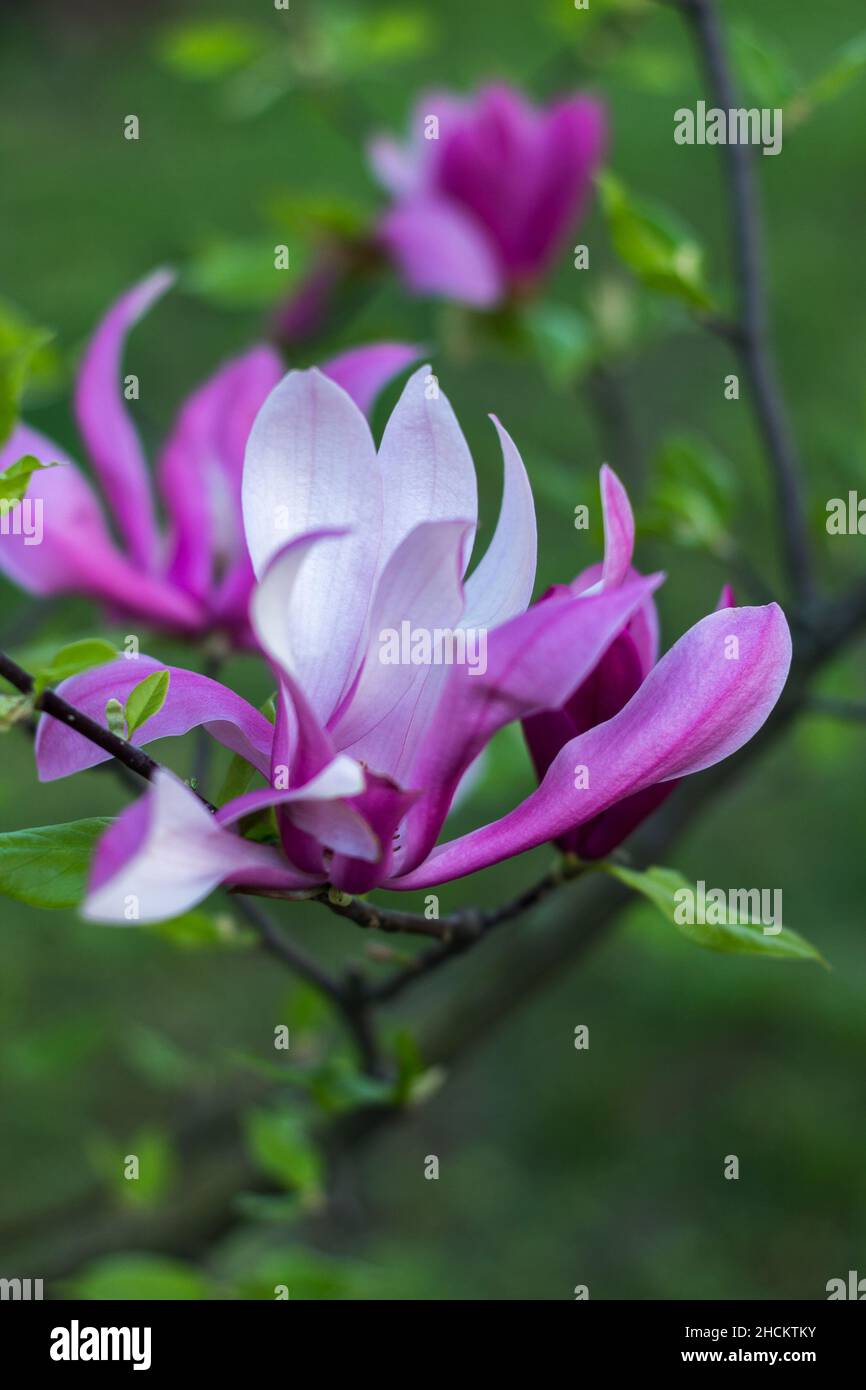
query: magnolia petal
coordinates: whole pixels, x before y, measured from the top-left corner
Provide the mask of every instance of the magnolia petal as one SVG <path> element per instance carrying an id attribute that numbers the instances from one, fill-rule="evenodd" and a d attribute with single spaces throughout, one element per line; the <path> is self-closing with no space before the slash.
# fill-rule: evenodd
<path id="1" fill-rule="evenodd" d="M 662 578 L 655 575 L 588 598 L 566 594 L 551 596 L 492 632 L 488 637 L 486 673 L 473 675 L 467 667 L 453 669 L 406 785 L 428 789 L 410 815 L 401 860 L 404 869 L 418 863 L 430 850 L 443 823 L 463 773 L 500 727 L 540 711 L 558 708 L 587 677 L 633 613 Z"/>
<path id="2" fill-rule="evenodd" d="M 368 773 L 365 791 L 353 800 L 352 806 L 362 816 L 377 839 L 378 852 L 375 856 L 340 853 L 335 854 L 329 866 L 329 880 L 336 888 L 353 893 L 366 893 L 377 886 L 389 875 L 399 838 L 399 828 L 411 806 L 417 800 L 417 793 L 405 792 L 390 779 Z"/>
<path id="3" fill-rule="evenodd" d="M 498 821 L 436 849 L 419 868 L 388 885 L 406 889 L 422 887 L 459 877 L 549 841 L 601 814 L 609 807 L 647 788 L 709 767 L 735 752 L 758 731 L 779 699 L 792 658 L 790 633 L 781 609 L 772 603 L 766 607 L 729 609 L 713 613 L 689 630 L 659 662 L 620 714 L 566 744 L 553 762 L 541 786 L 516 809 Z"/>
<path id="4" fill-rule="evenodd" d="M 257 575 L 263 576 L 270 560 L 293 540 L 323 528 L 351 530 L 339 545 L 320 546 L 304 561 L 303 572 L 294 578 L 291 619 L 294 670 L 319 718 L 326 722 L 354 675 L 364 638 L 368 607 L 379 560 L 382 497 L 380 475 L 369 425 L 356 405 L 338 385 L 314 370 L 289 373 L 270 395 L 258 415 L 248 441 L 243 481 L 243 514 L 249 550 Z"/>
<path id="5" fill-rule="evenodd" d="M 288 890 L 307 887 L 308 879 L 289 870 L 275 849 L 246 841 L 220 826 L 191 790 L 165 770 L 159 770 L 142 801 L 134 804 L 111 826 L 98 844 L 83 914 L 89 920 L 107 922 L 155 922 L 185 912 L 206 897 L 219 884 L 228 882 Z"/>
<path id="6" fill-rule="evenodd" d="M 349 750 L 380 772 L 394 774 L 398 757 L 383 755 L 383 745 L 393 756 L 403 750 L 409 737 L 412 711 L 402 699 L 412 686 L 416 696 L 411 707 L 416 708 L 421 682 L 430 673 L 431 664 L 411 663 L 413 635 L 421 634 L 426 640 L 436 633 L 453 634 L 463 613 L 462 558 L 471 524 L 461 521 L 437 521 L 418 524 L 397 546 L 382 572 L 371 607 L 369 643 L 359 678 L 330 729 L 336 745 Z M 407 718 L 395 716 L 400 703 Z M 372 734 L 370 747 L 364 740 Z"/>
<path id="7" fill-rule="evenodd" d="M 605 546 L 601 583 L 604 588 L 614 587 L 624 582 L 630 570 L 634 544 L 635 532 L 634 517 L 626 489 L 612 469 L 605 463 L 600 470 L 600 485 L 604 524 Z"/>
<path id="8" fill-rule="evenodd" d="M 110 697 L 125 702 L 133 687 L 154 671 L 167 670 L 171 678 L 165 705 L 132 736 L 138 747 L 160 738 L 179 736 L 200 725 L 219 742 L 246 759 L 264 775 L 268 774 L 273 727 L 264 716 L 232 691 L 206 676 L 162 663 L 143 655 L 133 659 L 121 658 L 67 679 L 58 686 L 56 692 L 81 712 L 101 723 L 105 723 L 105 706 Z M 43 714 L 36 733 L 35 754 L 39 780 L 52 781 L 109 760 L 110 755 L 66 725 Z"/>
<path id="9" fill-rule="evenodd" d="M 6 468 L 27 453 L 46 463 L 57 462 L 59 466 L 34 472 L 20 510 L 10 510 L 5 535 L 0 535 L 0 569 L 23 588 L 37 594 L 76 592 L 102 601 L 114 610 L 180 630 L 194 630 L 202 624 L 205 615 L 194 599 L 164 581 L 146 573 L 118 552 L 107 530 L 99 502 L 84 476 L 49 439 L 27 426 L 19 424 L 0 453 L 0 468 Z"/>
<path id="10" fill-rule="evenodd" d="M 482 308 L 490 307 L 500 300 L 504 292 L 503 278 L 494 247 L 477 221 L 454 202 L 431 194 L 419 194 L 397 204 L 384 215 L 379 226 L 379 239 L 397 264 L 409 288 L 417 294 L 441 295 Z"/>
<path id="11" fill-rule="evenodd" d="M 502 502 L 496 529 L 485 554 L 466 583 L 466 607 L 462 626 L 468 627 L 493 628 L 528 608 L 535 580 L 537 557 L 537 536 L 535 510 L 531 487 L 522 459 L 513 441 L 495 415 L 490 416 L 499 435 L 503 456 L 504 476 Z"/>
<path id="12" fill-rule="evenodd" d="M 241 480 L 246 442 L 254 420 L 268 394 L 280 380 L 284 371 L 278 354 L 267 346 L 258 346 L 223 365 L 184 402 L 162 452 L 158 468 L 160 489 L 166 501 L 171 522 L 169 574 L 173 581 L 202 599 L 210 597 L 217 562 L 225 570 L 242 560 L 245 574 L 250 574 L 240 517 Z"/>
<path id="13" fill-rule="evenodd" d="M 473 531 L 477 520 L 477 483 L 471 454 L 452 408 L 428 365 L 424 365 L 410 377 L 386 425 L 378 454 L 383 486 L 383 526 L 381 560 L 383 564 L 412 529 L 423 522 L 463 520 L 470 523 Z"/>
<path id="14" fill-rule="evenodd" d="M 383 342 L 347 350 L 322 364 L 323 373 L 344 389 L 362 412 L 367 415 L 384 386 L 420 356 L 421 349 L 413 345 L 396 342 Z"/>
<path id="15" fill-rule="evenodd" d="M 722 589 L 716 607 L 716 611 L 736 607 L 736 600 L 732 586 L 727 582 Z"/>
<path id="16" fill-rule="evenodd" d="M 271 786 L 251 791 L 229 801 L 216 812 L 216 820 L 223 825 L 229 825 L 259 810 L 272 806 L 282 806 L 304 800 L 313 801 L 328 801 L 358 795 L 365 789 L 364 769 L 352 758 L 339 754 L 319 774 L 303 785 L 292 789 L 278 790 Z"/>
<path id="17" fill-rule="evenodd" d="M 74 405 L 77 422 L 105 494 L 130 549 L 132 559 L 142 568 L 151 569 L 156 561 L 159 539 L 147 466 L 138 435 L 125 404 L 120 378 L 126 334 L 173 282 L 173 273 L 159 269 L 117 299 L 99 324 L 88 345 L 77 376 Z"/>

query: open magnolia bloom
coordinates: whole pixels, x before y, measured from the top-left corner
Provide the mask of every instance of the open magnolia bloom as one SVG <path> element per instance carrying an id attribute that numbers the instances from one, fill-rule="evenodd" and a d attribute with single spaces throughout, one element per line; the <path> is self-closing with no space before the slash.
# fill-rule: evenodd
<path id="1" fill-rule="evenodd" d="M 28 505 L 41 509 L 40 544 L 10 528 L 0 536 L 0 571 L 34 594 L 78 593 L 103 601 L 111 611 L 166 629 L 200 633 L 217 627 L 239 642 L 248 641 L 248 604 L 254 577 L 239 521 L 241 479 L 246 439 L 259 408 L 285 372 L 279 354 L 262 344 L 226 363 L 183 403 L 158 462 L 157 483 L 168 516 L 168 535 L 161 534 L 149 472 L 120 380 L 127 332 L 173 282 L 172 273 L 158 270 L 113 303 L 89 342 L 77 378 L 74 406 L 78 427 L 121 539 L 118 546 L 107 527 L 101 503 L 83 474 L 49 438 L 21 422 L 0 450 L 0 472 L 27 455 L 58 466 L 34 472 L 27 490 Z M 418 356 L 417 348 L 398 343 L 382 343 L 347 351 L 322 368 L 366 411 L 383 385 Z M 127 389 L 137 395 L 134 377 L 126 377 Z"/>
<path id="2" fill-rule="evenodd" d="M 219 884 L 290 892 L 327 884 L 349 892 L 426 887 L 470 873 L 592 823 L 647 790 L 707 767 L 738 749 L 760 728 L 780 694 L 790 662 L 790 637 L 779 607 L 723 609 L 703 619 L 656 663 L 652 594 L 662 576 L 644 578 L 632 572 L 633 521 L 624 490 L 609 469 L 602 472 L 606 554 L 596 581 L 594 572 L 529 608 L 536 570 L 536 526 L 530 485 L 516 446 L 496 420 L 505 465 L 499 521 L 486 552 L 464 582 L 476 524 L 476 484 L 471 456 L 448 401 L 424 367 L 411 377 L 386 427 L 378 454 L 362 412 L 342 389 L 316 370 L 286 375 L 258 414 L 248 442 L 243 481 L 244 524 L 257 579 L 250 619 L 279 685 L 274 724 L 215 680 L 172 668 L 166 703 L 137 736 L 143 742 L 201 726 L 249 762 L 268 782 L 210 813 L 190 789 L 166 772 L 111 826 L 98 845 L 85 911 L 93 920 L 154 920 L 184 911 Z M 625 632 L 640 654 L 645 677 L 617 713 L 568 737 L 551 757 L 540 787 L 502 819 L 436 848 L 437 840 L 463 775 L 496 732 L 506 724 L 563 709 Z M 84 712 L 101 719 L 108 698 L 121 698 L 159 663 L 143 658 L 95 668 L 62 684 L 61 693 Z M 107 756 L 67 726 L 42 718 L 35 751 L 42 780 L 60 778 Z M 278 844 L 243 839 L 238 825 L 263 808 L 274 808 Z"/>
<path id="3" fill-rule="evenodd" d="M 604 147 L 606 123 L 602 106 L 581 94 L 558 100 L 545 109 L 534 108 L 517 89 L 499 84 L 485 87 L 470 99 L 443 92 L 429 92 L 416 103 L 406 145 L 382 134 L 371 143 L 369 154 L 375 173 L 394 201 L 379 224 L 378 239 L 398 266 L 408 287 L 418 293 L 442 295 L 487 308 L 528 287 L 545 271 L 584 209 Z"/>

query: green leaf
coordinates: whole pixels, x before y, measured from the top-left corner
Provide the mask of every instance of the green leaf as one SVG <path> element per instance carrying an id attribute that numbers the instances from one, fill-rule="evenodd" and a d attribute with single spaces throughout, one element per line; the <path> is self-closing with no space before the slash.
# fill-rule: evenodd
<path id="1" fill-rule="evenodd" d="M 0 320 L 0 444 L 10 436 L 18 417 L 21 399 L 26 384 L 34 369 L 34 365 L 53 335 L 49 332 L 10 318 L 5 315 Z"/>
<path id="2" fill-rule="evenodd" d="M 584 315 L 566 305 L 542 302 L 529 306 L 523 316 L 523 326 L 529 345 L 541 366 L 555 386 L 562 387 L 575 383 L 591 364 L 595 350 L 594 335 L 591 325 Z"/>
<path id="3" fill-rule="evenodd" d="M 773 108 L 785 106 L 798 85 L 797 76 L 790 62 L 774 40 L 772 44 L 764 35 L 759 35 L 748 25 L 742 24 L 730 27 L 730 35 L 735 66 L 745 93 L 760 106 Z"/>
<path id="4" fill-rule="evenodd" d="M 107 1183 L 113 1195 L 125 1206 L 137 1209 L 155 1207 L 164 1199 L 172 1183 L 175 1173 L 175 1160 L 171 1139 L 166 1131 L 152 1127 L 142 1127 L 121 1147 L 113 1140 L 101 1135 L 92 1137 L 89 1145 L 91 1161 L 97 1172 Z M 136 1178 L 125 1176 L 128 1170 L 127 1162 L 132 1156 L 138 1160 L 138 1174 Z"/>
<path id="5" fill-rule="evenodd" d="M 0 694 L 0 732 L 8 732 L 18 723 L 30 716 L 33 711 L 33 700 L 31 695 L 22 695 Z"/>
<path id="6" fill-rule="evenodd" d="M 161 61 L 182 78 L 200 81 L 216 80 L 247 65 L 263 51 L 266 45 L 265 33 L 256 26 L 229 19 L 182 22 L 171 26 L 161 37 L 158 50 Z"/>
<path id="7" fill-rule="evenodd" d="M 340 9 L 322 9 L 318 19 L 318 29 L 314 37 L 316 62 L 322 71 L 337 77 L 346 77 L 361 71 L 368 72 L 373 68 L 407 62 L 420 57 L 429 50 L 434 38 L 434 26 L 428 13 L 422 8 L 411 10 L 403 6 L 365 15 L 360 12 Z M 303 77 L 305 52 L 297 51 L 296 58 Z"/>
<path id="8" fill-rule="evenodd" d="M 126 721 L 122 704 L 117 698 L 112 697 L 106 703 L 104 712 L 106 725 L 110 732 L 121 738 L 126 738 Z"/>
<path id="9" fill-rule="evenodd" d="M 323 1175 L 323 1163 L 320 1153 L 310 1140 L 300 1119 L 288 1110 L 259 1108 L 251 1111 L 245 1118 L 245 1131 L 248 1145 L 255 1160 L 264 1172 L 274 1178 L 290 1191 L 296 1190 L 307 1206 L 316 1206 L 321 1198 Z"/>
<path id="10" fill-rule="evenodd" d="M 20 501 L 25 497 L 31 477 L 36 472 L 55 467 L 56 463 L 43 464 L 35 456 L 25 455 L 0 473 L 0 501 L 9 504 Z"/>
<path id="11" fill-rule="evenodd" d="M 247 791 L 256 773 L 256 769 L 244 758 L 239 754 L 234 754 L 230 760 L 221 786 L 216 799 L 217 806 L 221 807 L 227 802 L 234 799 Z"/>
<path id="12" fill-rule="evenodd" d="M 38 696 L 49 686 L 53 687 L 72 676 L 116 659 L 118 655 L 117 649 L 109 642 L 99 638 L 90 638 L 71 643 L 62 648 L 53 655 L 49 663 L 37 669 L 34 673 L 34 695 Z"/>
<path id="13" fill-rule="evenodd" d="M 698 547 L 722 556 L 728 556 L 732 545 L 730 534 L 737 497 L 737 476 L 729 462 L 708 443 L 696 436 L 682 434 L 673 436 L 663 442 L 651 465 L 652 488 L 642 523 L 645 531 L 683 545 Z"/>
<path id="14" fill-rule="evenodd" d="M 633 200 L 620 180 L 608 172 L 597 176 L 601 202 L 615 250 L 621 259 L 645 286 L 683 301 L 696 310 L 712 308 L 712 301 L 704 285 L 702 267 L 703 253 L 696 239 L 667 211 Z"/>
<path id="15" fill-rule="evenodd" d="M 785 112 L 785 118 L 794 126 L 809 116 L 817 108 L 843 94 L 866 69 L 866 31 L 848 42 L 838 53 L 828 69 L 811 82 L 793 98 Z"/>
<path id="16" fill-rule="evenodd" d="M 306 249 L 301 243 L 293 240 L 289 248 L 290 260 L 289 269 L 276 269 L 275 264 L 275 241 L 260 239 L 255 240 L 215 241 L 204 246 L 188 264 L 184 278 L 185 289 L 214 306 L 223 309 L 263 309 L 286 293 L 304 267 L 308 257 Z"/>
<path id="17" fill-rule="evenodd" d="M 97 840 L 110 823 L 109 818 L 92 818 L 69 823 L 0 833 L 0 892 L 19 901 L 41 908 L 65 908 L 78 905 L 84 897 L 91 858 Z"/>
<path id="18" fill-rule="evenodd" d="M 257 940 L 255 932 L 240 927 L 229 913 L 212 914 L 198 908 L 173 918 L 151 924 L 147 929 L 182 949 L 192 950 L 219 947 L 246 947 Z"/>
<path id="19" fill-rule="evenodd" d="M 643 871 L 634 870 L 615 863 L 606 862 L 597 866 L 646 898 L 687 938 L 695 944 L 718 952 L 762 955 L 768 958 L 811 960 L 827 965 L 817 949 L 797 933 L 785 927 L 775 934 L 766 934 L 760 923 L 694 924 L 679 921 L 681 902 L 677 896 L 682 892 L 694 897 L 695 885 L 691 884 L 676 870 L 655 866 Z"/>
<path id="20" fill-rule="evenodd" d="M 362 233 L 370 221 L 370 211 L 358 202 L 342 195 L 296 192 L 280 192 L 270 200 L 267 211 L 275 223 L 304 237 L 317 237 L 324 233 L 342 238 L 355 237 Z"/>
<path id="21" fill-rule="evenodd" d="M 125 716 L 127 728 L 127 738 L 131 740 L 136 732 L 162 709 L 168 694 L 171 673 L 167 670 L 153 672 L 137 684 L 129 694 L 125 707 Z"/>
<path id="22" fill-rule="evenodd" d="M 192 1266 L 180 1261 L 157 1255 L 131 1253 L 108 1256 L 89 1265 L 68 1284 L 69 1296 L 73 1298 L 103 1301 L 118 1300 L 207 1300 L 214 1291 L 202 1274 Z"/>

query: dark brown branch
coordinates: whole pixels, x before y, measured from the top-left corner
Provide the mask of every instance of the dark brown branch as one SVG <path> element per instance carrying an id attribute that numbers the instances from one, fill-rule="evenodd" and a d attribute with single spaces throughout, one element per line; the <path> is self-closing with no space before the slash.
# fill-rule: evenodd
<path id="1" fill-rule="evenodd" d="M 789 423 L 768 334 L 768 315 L 764 279 L 764 257 L 758 197 L 750 147 L 730 142 L 722 150 L 726 164 L 734 254 L 739 296 L 738 324 L 730 325 L 715 320 L 713 327 L 730 340 L 741 361 L 751 388 L 755 411 L 773 477 L 781 524 L 781 539 L 786 570 L 794 593 L 802 600 L 809 600 L 814 592 L 811 551 L 802 494 L 797 449 Z M 739 107 L 738 98 L 715 5 L 709 0 L 672 0 L 690 22 L 715 105 L 727 111 Z"/>
<path id="2" fill-rule="evenodd" d="M 363 929 L 432 937 L 447 947 L 472 944 L 493 927 L 529 911 L 552 892 L 582 874 L 587 866 L 575 860 L 564 859 L 537 883 L 510 902 L 491 910 L 464 909 L 441 919 L 430 919 L 420 914 L 382 907 L 359 898 L 329 890 L 317 895 L 317 899 L 337 915 L 344 917 Z"/>

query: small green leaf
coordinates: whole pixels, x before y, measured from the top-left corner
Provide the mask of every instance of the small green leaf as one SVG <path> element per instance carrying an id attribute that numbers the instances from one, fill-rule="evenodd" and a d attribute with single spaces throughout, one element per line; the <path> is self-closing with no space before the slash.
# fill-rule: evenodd
<path id="1" fill-rule="evenodd" d="M 866 31 L 844 44 L 827 70 L 811 82 L 791 100 L 785 111 L 785 119 L 796 125 L 811 115 L 814 110 L 845 92 L 856 79 L 866 71 Z"/>
<path id="2" fill-rule="evenodd" d="M 712 301 L 704 285 L 702 267 L 703 253 L 696 239 L 667 211 L 633 199 L 620 180 L 609 172 L 597 177 L 602 208 L 607 220 L 614 247 L 621 259 L 645 286 L 683 301 L 693 308 L 706 310 L 712 307 Z"/>
<path id="3" fill-rule="evenodd" d="M 162 35 L 159 47 L 159 55 L 163 63 L 181 77 L 192 80 L 205 81 L 218 79 L 247 65 L 262 52 L 266 45 L 265 33 L 257 27 L 240 21 L 228 20 L 196 20 L 174 24 Z"/>
<path id="4" fill-rule="evenodd" d="M 247 791 L 256 773 L 256 769 L 244 758 L 239 754 L 234 754 L 229 763 L 223 781 L 216 799 L 217 806 L 221 806 L 241 795 Z"/>
<path id="5" fill-rule="evenodd" d="M 254 932 L 241 928 L 229 913 L 212 914 L 202 910 L 196 909 L 176 917 L 152 924 L 149 929 L 155 934 L 183 949 L 193 950 L 207 948 L 244 947 L 250 945 L 257 939 Z"/>
<path id="6" fill-rule="evenodd" d="M 297 192 L 281 192 L 273 197 L 268 205 L 267 211 L 275 223 L 305 238 L 329 235 L 344 238 L 356 237 L 362 233 L 370 221 L 371 213 L 360 203 L 344 196 Z"/>
<path id="7" fill-rule="evenodd" d="M 771 934 L 765 932 L 760 923 L 739 923 L 716 924 L 683 922 L 679 920 L 681 906 L 688 902 L 689 898 L 679 899 L 680 893 L 695 896 L 695 888 L 676 870 L 656 866 L 643 871 L 634 870 L 615 863 L 606 862 L 597 866 L 645 897 L 690 941 L 705 948 L 727 953 L 754 954 L 770 958 L 811 960 L 827 965 L 817 949 L 797 933 L 787 928 Z"/>
<path id="8" fill-rule="evenodd" d="M 320 1154 L 307 1135 L 303 1123 L 296 1115 L 285 1109 L 259 1109 L 252 1110 L 245 1118 L 245 1129 L 247 1142 L 254 1158 L 263 1171 L 278 1181 L 288 1190 L 297 1190 L 306 1205 L 315 1206 L 321 1198 L 323 1175 L 323 1162 Z"/>
<path id="9" fill-rule="evenodd" d="M 258 238 L 254 240 L 219 240 L 208 243 L 193 257 L 185 272 L 184 283 L 188 291 L 220 309 L 263 309 L 286 293 L 306 264 L 308 252 L 299 239 L 293 239 L 289 244 L 289 267 L 279 270 L 275 264 L 275 241 Z"/>
<path id="10" fill-rule="evenodd" d="M 18 416 L 21 399 L 26 384 L 34 368 L 34 364 L 53 336 L 50 332 L 33 327 L 21 321 L 13 320 L 4 315 L 0 324 L 0 444 L 11 434 Z"/>
<path id="11" fill-rule="evenodd" d="M 111 822 L 106 818 L 92 818 L 70 823 L 0 833 L 0 893 L 40 908 L 65 908 L 78 905 L 84 897 L 91 858 L 96 841 Z"/>
<path id="12" fill-rule="evenodd" d="M 799 83 L 790 62 L 775 40 L 772 44 L 765 36 L 759 35 L 749 26 L 742 24 L 731 27 L 730 32 L 734 62 L 745 94 L 759 105 L 772 108 L 784 107 Z"/>
<path id="13" fill-rule="evenodd" d="M 0 732 L 9 732 L 15 725 L 29 717 L 33 712 L 33 696 L 20 694 L 16 695 L 6 694 L 0 694 Z"/>
<path id="14" fill-rule="evenodd" d="M 584 315 L 566 305 L 538 302 L 526 309 L 523 316 L 523 325 L 528 342 L 542 368 L 556 387 L 563 387 L 575 383 L 592 363 L 595 347 L 592 326 Z"/>
<path id="15" fill-rule="evenodd" d="M 110 732 L 121 738 L 126 738 L 126 721 L 122 704 L 117 698 L 112 697 L 106 702 L 105 711 L 105 722 Z"/>
<path id="16" fill-rule="evenodd" d="M 97 1301 L 124 1300 L 144 1301 L 157 1300 L 205 1300 L 212 1296 L 212 1287 L 197 1269 L 178 1260 L 146 1253 L 105 1256 L 90 1264 L 68 1284 L 68 1297 Z"/>
<path id="17" fill-rule="evenodd" d="M 169 690 L 170 674 L 168 670 L 154 671 L 137 684 L 129 694 L 125 707 L 125 716 L 127 728 L 127 736 L 130 740 L 140 728 L 163 708 Z"/>
<path id="18" fill-rule="evenodd" d="M 696 436 L 682 434 L 673 436 L 663 442 L 651 465 L 652 489 L 642 523 L 645 531 L 682 545 L 693 546 L 727 557 L 731 548 L 731 531 L 737 495 L 737 480 L 735 471 L 727 460 L 705 441 Z"/>
<path id="19" fill-rule="evenodd" d="M 25 497 L 30 480 L 35 472 L 57 467 L 56 463 L 43 464 L 34 455 L 25 455 L 0 473 L 0 502 L 11 504 L 20 501 Z"/>
<path id="20" fill-rule="evenodd" d="M 39 696 L 46 688 L 55 686 L 72 676 L 116 659 L 118 655 L 117 649 L 108 641 L 98 638 L 92 638 L 73 642 L 62 648 L 53 655 L 49 663 L 37 669 L 34 673 L 34 695 Z"/>
<path id="21" fill-rule="evenodd" d="M 98 1174 L 104 1178 L 114 1197 L 125 1206 L 139 1209 L 156 1207 L 167 1194 L 175 1174 L 175 1159 L 171 1139 L 166 1131 L 153 1127 L 143 1127 L 134 1134 L 120 1148 L 114 1140 L 102 1135 L 92 1136 L 89 1145 L 91 1161 Z M 133 1158 L 137 1160 L 137 1175 L 133 1176 L 133 1167 L 128 1161 Z"/>

